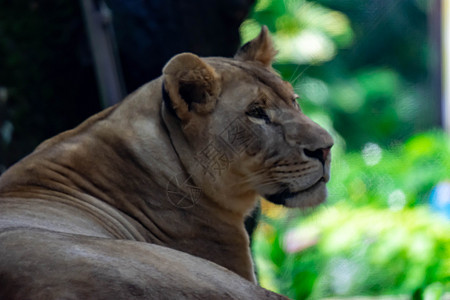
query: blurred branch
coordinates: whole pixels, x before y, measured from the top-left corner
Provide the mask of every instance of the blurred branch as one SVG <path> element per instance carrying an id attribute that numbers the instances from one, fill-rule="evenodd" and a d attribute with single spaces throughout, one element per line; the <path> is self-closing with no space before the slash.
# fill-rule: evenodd
<path id="1" fill-rule="evenodd" d="M 442 61 L 442 97 L 439 99 L 442 99 L 441 108 L 442 113 L 441 114 L 443 128 L 448 132 L 450 132 L 450 60 L 449 62 L 450 57 L 449 53 L 450 49 L 450 4 L 446 1 L 441 2 L 440 0 L 435 0 L 433 9 L 438 12 L 432 17 L 441 20 L 442 31 L 441 32 L 441 52 L 439 57 Z M 437 13 L 442 11 L 442 14 Z"/>
<path id="2" fill-rule="evenodd" d="M 116 46 L 112 24 L 112 14 L 110 10 L 107 6 L 104 1 L 92 0 L 81 0 L 82 7 L 84 15 L 86 28 L 89 38 L 91 50 L 94 60 L 95 67 L 99 89 L 101 94 L 103 105 L 105 107 L 113 105 L 119 102 L 126 95 Z"/>

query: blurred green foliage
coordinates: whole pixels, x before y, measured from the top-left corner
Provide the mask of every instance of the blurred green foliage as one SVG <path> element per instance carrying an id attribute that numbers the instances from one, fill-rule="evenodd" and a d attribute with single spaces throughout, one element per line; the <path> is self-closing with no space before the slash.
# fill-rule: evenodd
<path id="1" fill-rule="evenodd" d="M 327 297 L 336 297 L 390 295 L 418 299 L 440 299 L 444 293 L 450 291 L 450 222 L 445 216 L 432 211 L 428 204 L 433 189 L 437 184 L 450 181 L 450 136 L 437 129 L 429 131 L 438 124 L 439 100 L 430 88 L 430 51 L 427 27 L 428 2 L 424 1 L 294 0 L 261 0 L 256 3 L 253 13 L 241 28 L 242 41 L 246 42 L 258 34 L 261 25 L 266 24 L 272 33 L 279 55 L 274 66 L 285 80 L 289 80 L 301 98 L 300 105 L 307 115 L 330 131 L 334 137 L 333 159 L 328 203 L 312 213 L 300 213 L 263 203 L 264 216 L 254 240 L 253 248 L 260 281 L 263 286 L 296 299 L 321 299 Z"/>
<path id="2" fill-rule="evenodd" d="M 425 290 L 429 285 L 441 286 L 441 293 L 450 287 L 450 222 L 431 212 L 424 207 L 411 209 L 393 210 L 381 209 L 369 206 L 356 208 L 343 202 L 331 207 L 324 207 L 308 218 L 300 219 L 296 218 L 287 225 L 284 219 L 266 219 L 255 236 L 253 248 L 260 282 L 263 286 L 286 295 L 294 299 L 320 299 L 333 296 L 381 295 L 412 295 L 417 291 Z"/>
<path id="3" fill-rule="evenodd" d="M 388 151 L 372 144 L 373 149 L 347 154 L 336 150 L 332 174 L 328 204 L 309 216 L 301 216 L 286 209 L 274 217 L 266 216 L 254 239 L 253 248 L 262 285 L 296 299 L 319 299 L 323 297 L 353 295 L 411 294 L 436 282 L 443 285 L 450 282 L 450 222 L 443 216 L 418 203 L 426 202 L 434 185 L 447 179 L 450 168 L 450 138 L 441 132 L 435 131 L 411 137 L 406 143 Z"/>
<path id="4" fill-rule="evenodd" d="M 433 131 L 413 136 L 404 143 L 389 149 L 382 148 L 375 143 L 367 143 L 360 152 L 339 153 L 338 148 L 334 153 L 332 168 L 332 178 L 329 184 L 330 195 L 328 199 L 329 203 L 336 203 L 340 201 L 348 201 L 355 207 L 370 205 L 379 208 L 401 209 L 415 206 L 419 204 L 426 204 L 430 196 L 430 192 L 437 183 L 450 179 L 450 139 L 447 134 L 439 131 Z"/>

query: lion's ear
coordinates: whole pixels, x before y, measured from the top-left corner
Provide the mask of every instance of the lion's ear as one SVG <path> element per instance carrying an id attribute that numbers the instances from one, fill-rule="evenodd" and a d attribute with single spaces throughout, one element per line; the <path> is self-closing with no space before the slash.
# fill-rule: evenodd
<path id="1" fill-rule="evenodd" d="M 196 55 L 189 53 L 182 53 L 172 58 L 163 69 L 164 81 L 164 89 L 168 94 L 170 103 L 176 114 L 181 120 L 186 121 L 191 117 L 193 111 L 202 114 L 209 114 L 215 107 L 220 90 L 220 83 L 219 76 L 212 67 Z"/>
<path id="2" fill-rule="evenodd" d="M 267 26 L 263 26 L 260 33 L 256 38 L 242 46 L 237 52 L 234 58 L 238 60 L 245 61 L 258 61 L 262 63 L 265 67 L 270 67 L 274 58 L 277 53 L 273 45 Z"/>

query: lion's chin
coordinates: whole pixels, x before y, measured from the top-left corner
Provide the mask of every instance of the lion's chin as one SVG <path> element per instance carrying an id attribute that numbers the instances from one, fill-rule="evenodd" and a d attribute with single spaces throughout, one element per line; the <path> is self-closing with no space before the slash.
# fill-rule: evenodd
<path id="1" fill-rule="evenodd" d="M 297 192 L 291 192 L 288 188 L 279 193 L 271 195 L 264 197 L 268 200 L 273 203 L 282 205 L 287 207 L 296 208 L 308 208 L 315 207 L 322 203 L 326 200 L 327 195 L 327 191 L 326 184 L 325 180 L 321 179 L 310 187 L 304 190 Z"/>

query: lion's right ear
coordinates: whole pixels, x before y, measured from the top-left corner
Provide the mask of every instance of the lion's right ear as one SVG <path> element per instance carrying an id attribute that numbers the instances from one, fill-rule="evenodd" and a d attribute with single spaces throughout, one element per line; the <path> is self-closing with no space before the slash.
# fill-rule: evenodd
<path id="1" fill-rule="evenodd" d="M 270 36 L 267 26 L 262 26 L 260 34 L 254 39 L 242 46 L 237 52 L 234 57 L 235 59 L 243 61 L 256 61 L 262 63 L 266 67 L 270 67 L 274 58 L 277 53 L 274 47 L 273 42 Z"/>
<path id="2" fill-rule="evenodd" d="M 183 121 L 188 121 L 194 112 L 200 114 L 209 114 L 215 107 L 220 90 L 220 83 L 219 76 L 212 67 L 196 55 L 189 53 L 182 53 L 172 58 L 163 69 L 163 81 L 165 92 L 167 92 L 171 106 L 179 118 Z"/>

